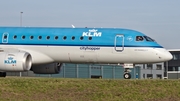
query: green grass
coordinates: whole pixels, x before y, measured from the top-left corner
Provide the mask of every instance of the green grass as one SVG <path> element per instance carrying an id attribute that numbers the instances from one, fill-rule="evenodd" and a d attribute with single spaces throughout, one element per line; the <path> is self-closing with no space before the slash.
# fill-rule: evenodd
<path id="1" fill-rule="evenodd" d="M 75 79 L 53 78 L 23 78 L 9 77 L 7 78 L 0 78 L 0 100 L 3 101 L 10 100 L 14 101 L 19 100 L 24 101 L 49 101 L 53 100 L 66 101 L 179 101 L 180 99 L 180 80 L 114 80 L 92 79 Z"/>

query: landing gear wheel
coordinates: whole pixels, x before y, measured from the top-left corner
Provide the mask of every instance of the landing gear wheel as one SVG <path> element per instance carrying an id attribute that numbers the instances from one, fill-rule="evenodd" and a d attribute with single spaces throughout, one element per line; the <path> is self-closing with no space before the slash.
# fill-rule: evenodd
<path id="1" fill-rule="evenodd" d="M 124 79 L 130 79 L 131 78 L 131 74 L 129 73 L 125 73 L 124 75 Z"/>
<path id="2" fill-rule="evenodd" d="M 6 77 L 6 72 L 3 72 L 3 77 Z"/>
<path id="3" fill-rule="evenodd" d="M 0 77 L 6 77 L 6 72 L 0 72 Z"/>

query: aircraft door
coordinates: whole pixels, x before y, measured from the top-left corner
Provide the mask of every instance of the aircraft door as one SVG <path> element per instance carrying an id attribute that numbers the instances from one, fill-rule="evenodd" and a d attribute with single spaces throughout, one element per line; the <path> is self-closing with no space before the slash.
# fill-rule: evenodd
<path id="1" fill-rule="evenodd" d="M 116 35 L 115 38 L 115 43 L 114 47 L 117 52 L 122 52 L 124 49 L 124 35 Z"/>
<path id="2" fill-rule="evenodd" d="M 2 43 L 8 43 L 8 39 L 9 33 L 3 33 L 2 38 Z"/>

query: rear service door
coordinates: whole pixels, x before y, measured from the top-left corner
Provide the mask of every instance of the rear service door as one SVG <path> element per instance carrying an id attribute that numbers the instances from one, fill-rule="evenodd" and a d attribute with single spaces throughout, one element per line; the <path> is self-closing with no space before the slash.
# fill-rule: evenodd
<path id="1" fill-rule="evenodd" d="M 122 52 L 124 49 L 124 35 L 117 35 L 116 34 L 115 39 L 114 47 L 117 52 Z"/>

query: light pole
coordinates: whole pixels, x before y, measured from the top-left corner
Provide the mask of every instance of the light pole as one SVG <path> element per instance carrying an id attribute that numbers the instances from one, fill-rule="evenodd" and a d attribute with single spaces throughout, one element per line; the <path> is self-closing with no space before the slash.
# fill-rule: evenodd
<path id="1" fill-rule="evenodd" d="M 20 12 L 20 25 L 22 28 L 22 16 L 23 12 Z"/>

